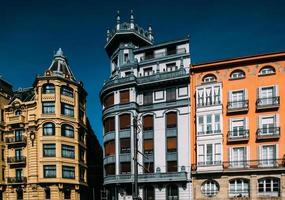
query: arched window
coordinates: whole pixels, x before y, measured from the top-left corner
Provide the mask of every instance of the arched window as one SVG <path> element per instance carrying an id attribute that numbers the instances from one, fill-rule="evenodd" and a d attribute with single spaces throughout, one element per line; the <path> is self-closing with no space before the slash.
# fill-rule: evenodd
<path id="1" fill-rule="evenodd" d="M 229 185 L 229 197 L 233 198 L 234 197 L 249 197 L 249 181 L 245 179 L 232 179 L 234 180 L 230 180 Z"/>
<path id="2" fill-rule="evenodd" d="M 263 67 L 260 71 L 259 74 L 262 75 L 274 74 L 275 73 L 275 69 L 274 68 L 270 66 L 265 66 L 267 67 Z"/>
<path id="3" fill-rule="evenodd" d="M 42 90 L 43 94 L 54 94 L 55 93 L 55 89 L 54 85 L 49 83 L 50 84 L 47 84 L 43 85 L 43 86 Z"/>
<path id="4" fill-rule="evenodd" d="M 214 82 L 217 80 L 216 76 L 215 76 L 211 74 L 212 75 L 208 75 L 204 76 L 203 81 L 203 83 L 207 83 Z"/>
<path id="5" fill-rule="evenodd" d="M 167 200 L 178 200 L 179 198 L 178 186 L 174 184 L 170 184 L 172 185 L 168 185 L 166 189 L 167 191 Z"/>
<path id="6" fill-rule="evenodd" d="M 241 70 L 234 70 L 236 71 L 232 72 L 230 77 L 231 79 L 235 79 L 244 78 L 245 77 L 245 73 Z"/>
<path id="7" fill-rule="evenodd" d="M 61 95 L 67 96 L 73 98 L 73 89 L 67 86 L 62 86 L 61 89 Z"/>
<path id="8" fill-rule="evenodd" d="M 123 114 L 119 116 L 120 128 L 120 130 L 127 129 L 129 129 L 131 124 L 131 119 L 130 114 Z"/>
<path id="9" fill-rule="evenodd" d="M 143 195 L 143 200 L 154 200 L 155 198 L 155 191 L 153 186 L 149 185 L 147 185 L 146 187 L 145 185 L 143 192 L 144 192 Z"/>
<path id="10" fill-rule="evenodd" d="M 46 136 L 51 136 L 55 135 L 55 125 L 53 123 L 49 122 L 48 122 L 44 124 L 43 127 L 43 135 Z"/>
<path id="11" fill-rule="evenodd" d="M 201 187 L 201 192 L 207 197 L 212 197 L 216 195 L 218 193 L 219 189 L 219 185 L 216 181 L 212 180 L 208 180 L 204 182 Z"/>
<path id="12" fill-rule="evenodd" d="M 143 129 L 144 131 L 153 130 L 153 116 L 151 115 L 147 115 L 143 117 Z"/>
<path id="13" fill-rule="evenodd" d="M 15 111 L 15 115 L 18 116 L 20 116 L 22 113 L 22 111 L 18 109 L 18 110 Z"/>
<path id="14" fill-rule="evenodd" d="M 280 188 L 280 180 L 278 178 L 270 177 L 266 177 L 268 178 L 263 178 L 258 180 L 258 192 L 260 196 L 268 196 L 277 197 L 279 196 Z"/>
<path id="15" fill-rule="evenodd" d="M 113 105 L 114 105 L 114 93 L 110 93 L 112 94 L 109 94 L 104 98 L 103 103 L 105 108 L 109 107 Z"/>
<path id="16" fill-rule="evenodd" d="M 61 135 L 67 137 L 72 137 L 70 138 L 74 137 L 74 128 L 71 126 L 67 124 L 63 124 L 61 127 Z"/>

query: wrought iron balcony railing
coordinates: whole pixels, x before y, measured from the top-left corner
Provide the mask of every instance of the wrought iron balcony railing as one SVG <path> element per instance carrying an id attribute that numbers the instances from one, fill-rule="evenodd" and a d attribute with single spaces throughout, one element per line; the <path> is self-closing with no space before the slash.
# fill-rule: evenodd
<path id="1" fill-rule="evenodd" d="M 27 182 L 27 178 L 23 176 L 19 176 L 17 177 L 7 177 L 7 182 L 13 184 L 19 184 L 26 183 Z"/>
<path id="2" fill-rule="evenodd" d="M 278 108 L 280 104 L 280 97 L 278 96 L 274 96 L 272 97 L 262 98 L 258 98 L 256 104 L 256 108 L 259 109 L 275 108 Z"/>
<path id="3" fill-rule="evenodd" d="M 26 157 L 24 156 L 16 156 L 14 157 L 9 157 L 7 158 L 7 162 L 10 164 L 25 164 L 26 162 Z"/>
<path id="4" fill-rule="evenodd" d="M 269 127 L 267 128 L 261 128 L 257 129 L 256 135 L 257 137 L 257 139 L 275 139 L 280 137 L 280 127 Z"/>
<path id="5" fill-rule="evenodd" d="M 244 130 L 232 131 L 228 131 L 228 142 L 241 141 L 247 141 L 249 138 L 249 130 L 245 129 Z"/>
<path id="6" fill-rule="evenodd" d="M 249 103 L 248 105 L 248 100 L 243 100 L 241 101 L 232 101 L 228 102 L 227 107 L 227 112 L 230 113 L 237 112 L 248 111 Z"/>
<path id="7" fill-rule="evenodd" d="M 18 137 L 13 136 L 15 137 L 10 137 L 6 138 L 6 143 L 9 144 L 13 144 L 22 143 L 26 144 L 26 136 L 16 136 Z"/>

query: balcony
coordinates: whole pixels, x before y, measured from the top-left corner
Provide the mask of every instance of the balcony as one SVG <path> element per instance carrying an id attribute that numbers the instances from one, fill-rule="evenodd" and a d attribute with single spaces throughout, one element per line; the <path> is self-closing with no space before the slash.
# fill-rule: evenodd
<path id="1" fill-rule="evenodd" d="M 268 128 L 259 128 L 256 133 L 256 136 L 258 140 L 267 139 L 278 139 L 280 136 L 280 127 L 270 127 Z"/>
<path id="2" fill-rule="evenodd" d="M 7 163 L 9 163 L 11 165 L 25 165 L 26 163 L 26 157 L 24 156 L 17 156 L 13 157 L 8 157 L 7 159 Z"/>
<path id="3" fill-rule="evenodd" d="M 227 113 L 242 112 L 248 111 L 248 100 L 244 100 L 240 101 L 234 101 L 228 102 L 227 107 Z"/>
<path id="4" fill-rule="evenodd" d="M 157 173 L 151 173 L 139 174 L 138 177 L 138 182 L 141 183 L 153 183 L 158 182 L 156 183 L 165 182 L 170 182 L 168 181 L 175 182 L 185 182 L 188 180 L 187 177 L 187 172 L 183 171 L 179 172 L 175 172 Z M 116 175 L 108 176 L 104 177 L 104 185 L 110 184 L 125 183 L 132 183 L 134 180 L 134 176 L 131 174 L 123 174 L 121 175 Z"/>
<path id="5" fill-rule="evenodd" d="M 26 136 L 21 136 L 19 137 L 10 137 L 6 138 L 6 143 L 9 145 L 26 145 L 27 139 L 26 141 Z"/>
<path id="6" fill-rule="evenodd" d="M 235 161 L 231 161 L 223 162 L 223 165 L 224 171 L 235 171 L 254 170 L 258 170 L 256 169 L 265 170 L 270 170 L 274 169 L 283 168 L 285 167 L 285 159 L 264 159 L 262 160 L 247 160 Z"/>
<path id="7" fill-rule="evenodd" d="M 162 52 L 149 55 L 143 56 L 145 57 L 141 58 L 141 61 L 139 62 L 143 63 L 147 61 L 152 61 L 165 58 L 167 57 L 179 55 L 184 54 L 188 53 L 187 52 L 185 48 L 178 48 L 178 49 L 166 51 Z"/>
<path id="8" fill-rule="evenodd" d="M 222 162 L 220 161 L 205 161 L 201 162 L 198 162 L 198 167 L 205 167 L 218 166 L 222 164 Z"/>
<path id="9" fill-rule="evenodd" d="M 249 130 L 244 129 L 246 130 L 232 131 L 228 131 L 228 142 L 233 142 L 248 141 L 249 139 Z"/>
<path id="10" fill-rule="evenodd" d="M 280 103 L 280 99 L 279 96 L 275 96 L 275 97 L 262 98 L 258 98 L 256 104 L 256 109 L 258 110 L 279 108 Z"/>
<path id="11" fill-rule="evenodd" d="M 105 158 L 103 160 L 104 165 L 111 164 L 115 163 L 116 161 L 115 155 L 107 155 L 109 156 L 105 156 Z"/>
<path id="12" fill-rule="evenodd" d="M 7 177 L 7 182 L 11 184 L 23 184 L 27 182 L 27 178 L 22 176 L 18 176 L 20 177 Z"/>
<path id="13" fill-rule="evenodd" d="M 16 115 L 18 116 L 13 116 L 9 117 L 8 116 L 7 125 L 17 124 L 21 123 L 25 123 L 25 117 L 22 115 Z"/>

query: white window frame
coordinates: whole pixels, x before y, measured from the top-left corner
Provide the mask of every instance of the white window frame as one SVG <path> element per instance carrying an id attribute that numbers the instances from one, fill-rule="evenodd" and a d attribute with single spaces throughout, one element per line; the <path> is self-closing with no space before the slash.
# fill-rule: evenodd
<path id="1" fill-rule="evenodd" d="M 278 144 L 268 144 L 264 145 L 260 145 L 258 150 L 259 158 L 259 166 L 262 167 L 272 167 L 276 165 L 277 164 L 276 161 L 278 158 L 279 149 L 278 148 Z M 272 156 L 271 157 L 269 153 L 269 149 L 266 150 L 266 155 L 264 155 L 264 148 L 269 148 L 267 147 L 271 147 L 273 148 L 272 152 Z"/>
<path id="2" fill-rule="evenodd" d="M 250 183 L 250 181 L 246 179 L 236 178 L 237 179 L 233 179 L 229 181 L 229 196 L 230 198 L 237 197 L 249 197 Z M 242 182 L 241 183 L 241 190 L 237 190 L 239 189 L 238 183 L 239 185 L 238 181 Z M 234 187 L 233 191 L 232 189 L 232 183 Z"/>
<path id="3" fill-rule="evenodd" d="M 229 153 L 230 167 L 237 168 L 243 168 L 247 167 L 249 158 L 248 157 L 248 147 L 246 146 L 240 146 L 236 147 L 233 147 L 229 148 Z M 236 150 L 241 150 L 239 149 L 243 149 L 243 153 L 240 159 L 240 155 L 237 157 L 239 157 L 236 161 L 234 157 L 235 151 Z"/>

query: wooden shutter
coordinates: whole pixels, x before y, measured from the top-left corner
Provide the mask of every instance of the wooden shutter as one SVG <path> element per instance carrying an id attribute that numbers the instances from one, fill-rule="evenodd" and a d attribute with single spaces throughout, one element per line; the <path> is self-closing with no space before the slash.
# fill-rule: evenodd
<path id="1" fill-rule="evenodd" d="M 129 162 L 123 162 L 125 163 L 121 163 L 121 173 L 124 173 L 122 174 L 126 173 L 130 173 L 131 171 L 131 163 Z"/>
<path id="2" fill-rule="evenodd" d="M 104 146 L 105 146 L 105 156 L 115 155 L 115 141 L 109 141 L 107 142 L 106 142 Z"/>
<path id="3" fill-rule="evenodd" d="M 125 129 L 129 129 L 130 127 L 130 114 L 122 114 L 124 115 L 120 115 L 120 130 Z"/>
<path id="4" fill-rule="evenodd" d="M 114 105 L 114 94 L 112 93 L 113 94 L 109 94 L 104 100 L 104 106 L 106 107 L 110 107 L 108 106 Z"/>
<path id="5" fill-rule="evenodd" d="M 129 90 L 123 90 L 125 91 L 120 91 L 120 103 L 128 103 L 130 99 L 129 94 Z"/>
<path id="6" fill-rule="evenodd" d="M 109 165 L 105 165 L 105 171 L 106 175 L 115 175 L 115 164 L 107 164 Z"/>
<path id="7" fill-rule="evenodd" d="M 177 126 L 177 116 L 176 112 L 169 112 L 171 113 L 167 113 L 167 128 L 173 128 Z"/>
<path id="8" fill-rule="evenodd" d="M 167 151 L 170 152 L 178 150 L 177 149 L 177 140 L 174 136 L 173 138 L 167 138 Z"/>
<path id="9" fill-rule="evenodd" d="M 153 139 L 145 139 L 144 142 L 144 151 L 150 152 L 148 151 L 153 151 L 154 148 Z"/>
<path id="10" fill-rule="evenodd" d="M 143 130 L 153 130 L 153 116 L 151 115 L 147 115 L 149 116 L 145 116 L 143 119 Z"/>
<path id="11" fill-rule="evenodd" d="M 115 131 L 115 117 L 108 117 L 110 118 L 106 118 L 104 121 L 104 129 L 105 133 L 112 131 Z"/>
<path id="12" fill-rule="evenodd" d="M 177 172 L 177 161 L 168 161 L 167 164 L 167 172 Z"/>
<path id="13" fill-rule="evenodd" d="M 122 153 L 126 153 L 130 151 L 130 139 L 128 138 L 123 138 L 125 139 L 120 139 L 121 154 Z"/>

